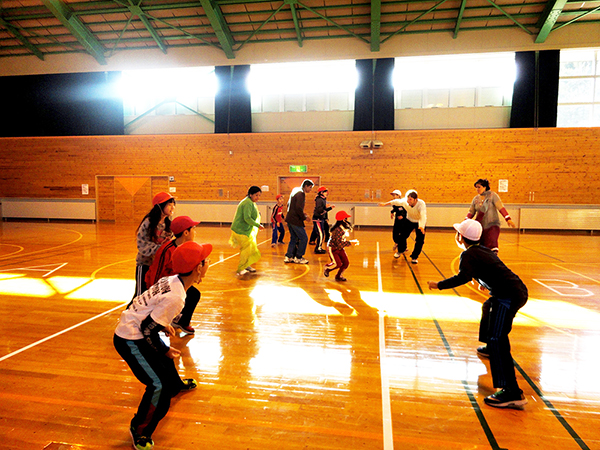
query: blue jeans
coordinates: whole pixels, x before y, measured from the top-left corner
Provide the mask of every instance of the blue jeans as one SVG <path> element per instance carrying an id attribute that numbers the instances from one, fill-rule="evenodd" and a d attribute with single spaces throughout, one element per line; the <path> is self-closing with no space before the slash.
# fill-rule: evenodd
<path id="1" fill-rule="evenodd" d="M 285 230 L 284 226 L 282 222 L 273 222 L 272 225 L 273 230 L 272 233 L 272 244 L 276 244 L 278 242 L 283 243 L 283 241 L 285 234 Z M 278 236 L 279 233 L 279 238 Z"/>
<path id="2" fill-rule="evenodd" d="M 289 258 L 299 258 L 299 259 L 303 257 L 308 243 L 308 237 L 305 228 L 303 227 L 287 224 L 290 232 L 290 240 L 287 251 L 285 256 Z"/>

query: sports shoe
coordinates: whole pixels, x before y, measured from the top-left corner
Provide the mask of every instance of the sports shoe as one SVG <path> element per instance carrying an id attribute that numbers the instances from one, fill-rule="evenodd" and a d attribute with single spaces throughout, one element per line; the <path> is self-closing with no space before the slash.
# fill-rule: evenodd
<path id="1" fill-rule="evenodd" d="M 256 269 L 250 266 L 248 266 L 245 270 L 251 273 L 255 273 L 256 271 Z"/>
<path id="2" fill-rule="evenodd" d="M 140 436 L 135 430 L 133 426 L 130 426 L 130 434 L 132 438 L 132 444 L 134 449 L 141 450 L 152 450 L 154 445 L 152 439 L 144 436 Z"/>
<path id="3" fill-rule="evenodd" d="M 236 275 L 240 277 L 245 275 L 250 272 L 246 269 L 244 269 L 242 270 L 236 274 Z"/>
<path id="4" fill-rule="evenodd" d="M 418 264 L 418 260 L 416 259 L 411 259 L 411 263 L 414 264 Z"/>
<path id="5" fill-rule="evenodd" d="M 294 261 L 294 263 L 299 264 L 307 264 L 310 262 L 307 259 L 303 258 L 295 258 Z"/>
<path id="6" fill-rule="evenodd" d="M 284 258 L 284 263 L 293 263 L 295 262 L 295 258 L 291 258 L 286 256 Z"/>
<path id="7" fill-rule="evenodd" d="M 348 280 L 345 277 L 341 276 L 338 277 L 336 276 L 335 280 L 338 281 L 344 282 Z"/>
<path id="8" fill-rule="evenodd" d="M 486 346 L 482 346 L 477 348 L 477 354 L 481 357 L 486 358 L 490 358 L 489 351 L 486 344 Z"/>
<path id="9" fill-rule="evenodd" d="M 324 273 L 323 273 L 325 277 L 329 277 L 329 271 L 330 273 L 329 269 L 326 268 L 324 271 Z"/>
<path id="10" fill-rule="evenodd" d="M 327 252 L 326 250 L 322 249 L 318 249 L 313 253 L 318 254 L 326 254 Z"/>
<path id="11" fill-rule="evenodd" d="M 394 254 L 394 258 L 398 259 L 399 257 L 400 259 L 401 253 L 397 252 L 396 252 Z"/>
<path id="12" fill-rule="evenodd" d="M 192 378 L 187 378 L 189 379 L 183 379 L 182 381 L 183 385 L 181 389 L 181 391 L 189 391 L 195 389 L 198 385 L 196 380 Z"/>
<path id="13" fill-rule="evenodd" d="M 315 241 L 311 241 L 310 240 L 309 245 L 314 245 L 317 243 Z"/>
<path id="14" fill-rule="evenodd" d="M 272 247 L 276 247 L 277 244 L 276 243 L 272 243 L 271 246 Z"/>
<path id="15" fill-rule="evenodd" d="M 195 333 L 195 329 L 192 327 L 188 325 L 189 326 L 184 326 L 179 324 L 176 322 L 172 322 L 172 324 L 171 325 L 176 329 L 186 334 L 193 334 Z"/>
<path id="16" fill-rule="evenodd" d="M 506 389 L 501 389 L 495 393 L 485 398 L 484 401 L 487 405 L 494 407 L 501 408 L 511 408 L 520 407 L 528 403 L 525 398 L 521 389 L 517 388 L 512 390 Z"/>

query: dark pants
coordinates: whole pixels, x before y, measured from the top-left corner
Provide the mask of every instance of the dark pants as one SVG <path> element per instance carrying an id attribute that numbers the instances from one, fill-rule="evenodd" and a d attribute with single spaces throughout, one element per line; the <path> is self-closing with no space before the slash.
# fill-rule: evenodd
<path id="1" fill-rule="evenodd" d="M 415 233 L 416 231 L 415 244 L 414 248 L 410 256 L 412 259 L 418 259 L 423 247 L 425 238 L 425 234 L 419 230 L 419 226 L 417 222 L 412 222 L 407 219 L 400 220 L 401 224 L 401 229 L 400 242 L 398 242 L 398 252 L 403 253 L 407 248 L 407 240 L 414 229 Z"/>
<path id="2" fill-rule="evenodd" d="M 315 241 L 316 245 L 315 250 L 324 250 L 323 246 L 327 244 L 330 236 L 329 228 L 329 224 L 324 220 L 313 220 L 313 231 L 311 237 L 315 234 Z"/>
<path id="3" fill-rule="evenodd" d="M 276 244 L 278 242 L 283 243 L 283 241 L 285 234 L 285 230 L 284 226 L 282 222 L 272 222 L 272 229 L 273 227 L 272 236 L 272 244 Z"/>
<path id="4" fill-rule="evenodd" d="M 144 339 L 136 340 L 127 340 L 114 335 L 113 342 L 116 350 L 129 366 L 135 376 L 146 388 L 136 413 L 132 420 L 131 425 L 139 435 L 150 438 L 160 420 L 167 414 L 170 404 L 171 398 L 180 391 L 182 383 L 173 360 L 164 354 L 157 353 Z"/>
<path id="5" fill-rule="evenodd" d="M 498 251 L 498 242 L 500 231 L 500 226 L 492 226 L 482 231 L 481 240 L 480 244 L 494 251 Z"/>
<path id="6" fill-rule="evenodd" d="M 302 258 L 304 255 L 308 241 L 308 237 L 305 228 L 299 226 L 288 224 L 289 229 L 290 233 L 290 240 L 287 251 L 285 256 L 289 258 Z"/>
<path id="7" fill-rule="evenodd" d="M 494 388 L 500 388 L 517 389 L 518 385 L 515 374 L 514 364 L 511 352 L 510 342 L 508 336 L 512 328 L 514 318 L 519 309 L 527 302 L 527 298 L 503 299 L 499 299 L 495 297 L 490 297 L 484 304 L 482 308 L 482 320 L 480 324 L 480 337 L 483 333 L 487 345 L 490 357 L 490 364 Z M 487 314 L 487 319 L 483 319 L 485 314 Z M 486 305 L 489 301 L 489 310 Z"/>
<path id="8" fill-rule="evenodd" d="M 392 235 L 393 239 L 393 241 L 396 245 L 400 246 L 402 237 L 402 224 L 405 219 L 400 219 L 396 216 L 394 219 Z M 406 239 L 404 242 L 404 248 L 406 251 Z"/>
<path id="9" fill-rule="evenodd" d="M 147 289 L 145 280 L 145 276 L 151 266 L 145 265 L 136 265 L 136 269 L 135 278 L 136 284 L 135 289 L 134 298 L 144 293 Z"/>
<path id="10" fill-rule="evenodd" d="M 174 322 L 180 325 L 185 327 L 190 325 L 190 322 L 196 307 L 200 299 L 201 295 L 199 290 L 192 285 L 186 292 L 185 305 L 181 312 L 179 316 L 175 318 Z"/>
<path id="11" fill-rule="evenodd" d="M 336 279 L 340 278 L 345 270 L 349 267 L 349 260 L 346 253 L 344 249 L 338 250 L 334 250 L 329 247 L 329 253 L 331 258 L 333 262 L 326 265 L 327 267 L 326 271 L 333 271 L 339 269 L 336 275 Z"/>

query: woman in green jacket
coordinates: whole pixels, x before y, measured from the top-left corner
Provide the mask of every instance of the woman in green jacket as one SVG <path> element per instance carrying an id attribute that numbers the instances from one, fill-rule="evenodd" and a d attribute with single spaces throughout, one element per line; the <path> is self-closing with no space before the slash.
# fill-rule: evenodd
<path id="1" fill-rule="evenodd" d="M 256 272 L 252 265 L 260 259 L 261 255 L 256 240 L 258 230 L 264 228 L 260 222 L 260 214 L 256 204 L 263 191 L 257 186 L 251 186 L 246 197 L 239 203 L 236 212 L 231 228 L 231 236 L 229 242 L 233 247 L 240 247 L 240 257 L 237 272 L 237 276 L 242 276 L 250 272 Z"/>

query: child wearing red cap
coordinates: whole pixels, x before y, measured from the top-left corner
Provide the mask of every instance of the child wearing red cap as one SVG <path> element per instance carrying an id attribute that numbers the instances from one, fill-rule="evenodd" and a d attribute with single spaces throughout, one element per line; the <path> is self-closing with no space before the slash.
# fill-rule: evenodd
<path id="1" fill-rule="evenodd" d="M 284 199 L 283 195 L 279 194 L 276 197 L 277 203 L 274 205 L 273 210 L 271 217 L 271 222 L 273 230 L 272 235 L 272 241 L 271 246 L 273 247 L 279 244 L 284 244 L 283 240 L 285 235 L 285 229 L 283 224 L 284 216 Z"/>
<path id="2" fill-rule="evenodd" d="M 196 227 L 200 222 L 193 221 L 189 216 L 179 216 L 172 221 L 170 230 L 174 233 L 175 239 L 163 244 L 156 253 L 152 263 L 145 277 L 145 282 L 147 286 L 151 286 L 158 282 L 162 277 L 174 275 L 172 256 L 173 252 L 182 244 L 186 242 L 194 241 L 196 234 Z M 195 330 L 189 325 L 196 306 L 198 304 L 201 295 L 198 289 L 193 286 L 188 289 L 185 301 L 185 306 L 180 315 L 175 318 L 171 325 L 186 334 L 194 334 Z"/>
<path id="3" fill-rule="evenodd" d="M 321 247 L 329 240 L 330 232 L 328 221 L 328 212 L 336 206 L 327 204 L 328 190 L 325 186 L 320 186 L 317 191 L 317 195 L 315 199 L 315 206 L 312 219 L 313 221 L 313 231 L 311 235 L 311 242 L 314 235 L 315 247 L 315 254 L 323 254 L 328 253 Z"/>
<path id="4" fill-rule="evenodd" d="M 175 210 L 175 200 L 173 196 L 165 192 L 160 192 L 153 197 L 153 208 L 145 215 L 137 229 L 137 246 L 138 252 L 136 258 L 136 287 L 134 297 L 142 294 L 148 287 L 145 282 L 145 275 L 151 265 L 154 255 L 163 243 L 171 239 L 172 235 L 170 227 L 171 223 L 170 216 L 172 216 Z"/>
<path id="5" fill-rule="evenodd" d="M 329 277 L 329 272 L 339 269 L 334 279 L 337 281 L 348 281 L 342 276 L 344 271 L 349 267 L 349 261 L 344 248 L 351 245 L 359 245 L 359 240 L 348 240 L 349 232 L 353 229 L 347 219 L 351 216 L 344 211 L 339 211 L 336 215 L 336 222 L 331 229 L 331 236 L 328 242 L 328 248 L 332 262 L 326 265 L 324 272 L 324 277 Z"/>
<path id="6" fill-rule="evenodd" d="M 209 266 L 208 257 L 212 250 L 212 245 L 187 242 L 177 247 L 172 256 L 173 270 L 176 275 L 162 278 L 140 296 L 136 297 L 122 314 L 113 337 L 115 349 L 131 369 L 136 378 L 147 387 L 130 425 L 130 431 L 133 441 L 133 447 L 139 450 L 151 450 L 153 446 L 152 434 L 161 419 L 167 414 L 171 399 L 180 392 L 193 389 L 198 385 L 194 379 L 181 379 L 173 360 L 180 355 L 180 351 L 164 342 L 159 335 L 160 330 L 171 336 L 176 333 L 171 325 L 173 320 L 182 310 L 186 293 L 194 284 L 203 281 Z"/>

